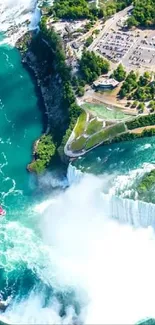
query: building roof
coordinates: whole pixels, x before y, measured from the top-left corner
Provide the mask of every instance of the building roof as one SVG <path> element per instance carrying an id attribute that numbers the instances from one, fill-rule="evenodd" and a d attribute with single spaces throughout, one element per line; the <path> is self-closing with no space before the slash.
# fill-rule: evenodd
<path id="1" fill-rule="evenodd" d="M 108 79 L 104 77 L 100 77 L 100 78 L 95 81 L 94 81 L 93 85 L 96 87 L 101 86 L 106 86 L 104 87 L 109 86 L 116 87 L 119 83 L 119 82 L 112 78 L 108 78 Z"/>

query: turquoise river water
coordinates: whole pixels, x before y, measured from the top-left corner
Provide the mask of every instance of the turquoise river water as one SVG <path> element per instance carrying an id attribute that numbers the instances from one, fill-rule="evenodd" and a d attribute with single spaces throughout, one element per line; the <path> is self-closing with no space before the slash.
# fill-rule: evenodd
<path id="1" fill-rule="evenodd" d="M 155 138 L 146 138 L 134 141 L 98 148 L 73 163 L 77 168 L 95 175 L 102 175 L 98 178 L 92 175 L 85 177 L 77 186 L 73 184 L 76 178 L 75 170 L 69 167 L 68 176 L 71 187 L 65 191 L 61 189 L 57 192 L 52 192 L 54 181 L 55 185 L 67 185 L 67 179 L 56 182 L 51 172 L 38 180 L 31 174 L 27 172 L 26 167 L 32 157 L 32 144 L 40 135 L 42 131 L 42 124 L 41 103 L 38 99 L 34 83 L 29 74 L 21 64 L 20 56 L 17 50 L 5 45 L 0 45 L 0 203 L 7 211 L 6 217 L 0 219 L 0 296 L 2 300 L 10 299 L 10 303 L 4 315 L 11 323 L 30 324 L 77 324 L 77 318 L 85 324 L 92 324 L 98 322 L 98 324 L 127 323 L 134 323 L 142 318 L 155 316 L 154 301 L 154 293 L 155 285 L 154 276 L 155 266 L 153 256 L 155 249 L 152 232 L 141 230 L 134 230 L 129 226 L 121 226 L 111 222 L 107 223 L 104 214 L 108 196 L 102 201 L 100 197 L 101 187 L 100 181 L 104 179 L 104 191 L 106 195 L 116 195 L 135 199 L 134 184 L 146 171 L 154 168 L 155 158 Z M 51 193 L 45 194 L 48 183 Z M 132 285 L 127 280 L 130 276 Z"/>

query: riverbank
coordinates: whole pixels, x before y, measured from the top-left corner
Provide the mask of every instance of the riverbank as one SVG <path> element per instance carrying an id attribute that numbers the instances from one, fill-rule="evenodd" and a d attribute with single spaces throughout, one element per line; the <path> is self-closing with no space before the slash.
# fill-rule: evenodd
<path id="1" fill-rule="evenodd" d="M 74 84 L 79 80 L 80 69 L 73 75 L 73 71 L 72 62 L 69 66 L 69 57 L 72 56 L 68 51 L 66 44 L 66 38 L 53 28 L 54 21 L 46 14 L 42 16 L 40 24 L 40 29 L 39 33 L 28 33 L 16 44 L 21 53 L 23 63 L 33 72 L 42 97 L 44 102 L 44 113 L 47 118 L 45 130 L 45 135 L 51 135 L 51 146 L 54 145 L 55 149 L 50 151 L 53 152 L 50 161 L 48 158 L 48 164 L 44 164 L 45 161 L 43 157 L 45 152 L 41 154 L 37 154 L 37 146 L 34 146 L 36 150 L 33 156 L 35 158 L 29 166 L 29 171 L 43 172 L 49 165 L 55 155 L 59 156 L 62 161 L 68 164 L 70 157 L 77 157 L 84 154 L 89 150 L 93 150 L 97 146 L 108 143 L 106 141 L 123 141 L 130 138 L 128 133 L 124 135 L 128 130 L 126 122 L 122 119 L 118 121 L 114 120 L 110 120 L 103 118 L 102 128 L 94 121 L 90 118 L 90 123 L 91 131 L 86 129 L 76 137 L 75 134 L 75 126 L 79 115 L 82 111 L 77 104 L 77 89 Z M 136 119 L 135 112 L 119 107 L 121 112 L 132 116 L 132 120 Z M 97 57 L 93 56 L 92 58 L 90 53 L 90 58 L 96 63 Z M 147 132 L 141 132 L 141 136 L 145 136 Z M 87 96 L 91 98 L 91 93 L 87 92 Z M 37 140 L 37 145 L 41 142 Z M 110 110 L 115 109 L 111 106 Z M 97 131 L 94 127 L 98 127 Z M 35 168 L 36 164 L 39 167 Z"/>
<path id="2" fill-rule="evenodd" d="M 42 112 L 44 116 L 43 125 L 43 133 L 46 135 L 51 134 L 53 143 L 58 147 L 60 145 L 62 137 L 64 133 L 67 126 L 67 119 L 64 113 L 62 103 L 62 96 L 63 92 L 59 76 L 56 72 L 53 66 L 53 71 L 48 71 L 49 67 L 49 64 L 54 65 L 50 57 L 51 51 L 45 42 L 35 33 L 31 33 L 29 32 L 22 37 L 16 44 L 16 46 L 20 52 L 22 62 L 25 67 L 30 73 L 32 75 L 38 90 L 38 94 L 42 100 Z M 33 157 L 32 162 L 27 167 L 29 171 L 33 172 L 33 171 L 37 172 L 34 167 L 34 163 L 37 158 L 37 150 L 40 139 L 36 139 L 36 140 L 33 146 Z M 54 151 L 56 155 L 58 160 L 59 153 Z M 64 157 L 61 157 L 64 163 Z M 37 55 L 37 50 L 39 50 L 38 53 L 40 55 Z M 43 171 L 43 169 L 40 170 Z"/>

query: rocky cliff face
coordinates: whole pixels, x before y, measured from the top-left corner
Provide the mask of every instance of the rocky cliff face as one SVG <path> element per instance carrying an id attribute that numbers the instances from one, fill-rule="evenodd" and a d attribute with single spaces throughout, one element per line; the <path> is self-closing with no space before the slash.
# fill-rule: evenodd
<path id="1" fill-rule="evenodd" d="M 26 34 L 22 39 L 20 39 L 16 45 L 19 50 L 20 50 L 22 58 L 22 62 L 33 72 L 42 96 L 44 105 L 45 123 L 44 128 L 47 132 L 51 132 L 55 141 L 59 144 L 66 129 L 68 120 L 67 112 L 65 112 L 63 101 L 63 94 L 62 81 L 55 68 L 54 57 L 51 50 L 48 45 L 41 37 L 41 35 Z"/>

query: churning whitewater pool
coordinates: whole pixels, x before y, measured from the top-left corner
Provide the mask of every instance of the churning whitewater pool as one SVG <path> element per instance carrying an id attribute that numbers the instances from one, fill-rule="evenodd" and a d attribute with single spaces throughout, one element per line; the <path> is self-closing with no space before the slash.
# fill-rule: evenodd
<path id="1" fill-rule="evenodd" d="M 101 147 L 75 163 L 77 169 L 70 165 L 68 171 L 68 180 L 52 173 L 48 173 L 37 181 L 35 177 L 26 172 L 26 166 L 31 160 L 32 143 L 42 133 L 42 117 L 39 109 L 42 104 L 38 101 L 35 87 L 32 80 L 21 64 L 18 52 L 6 44 L 8 42 L 12 44 L 18 35 L 19 28 L 18 23 L 36 17 L 36 2 L 28 0 L 0 0 L 0 30 L 4 32 L 16 25 L 12 34 L 8 33 L 6 38 L 1 34 L 0 59 L 0 202 L 7 211 L 6 218 L 0 218 L 0 298 L 9 303 L 6 311 L 1 313 L 0 320 L 15 324 L 133 324 L 140 320 L 149 317 L 155 318 L 154 296 L 155 286 L 155 236 L 154 232 L 155 222 L 154 205 L 128 199 L 136 194 L 130 192 L 133 186 L 133 181 L 147 170 L 152 170 L 155 158 L 154 154 L 155 138 L 149 138 L 134 142 Z M 81 174 L 78 169 L 91 172 L 90 174 Z M 20 35 L 26 26 L 22 25 L 20 29 Z M 70 186 L 65 191 L 64 189 L 69 182 Z M 60 188 L 54 192 L 53 187 Z"/>

